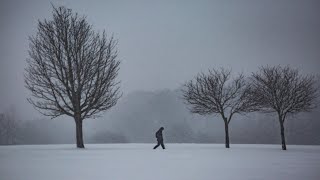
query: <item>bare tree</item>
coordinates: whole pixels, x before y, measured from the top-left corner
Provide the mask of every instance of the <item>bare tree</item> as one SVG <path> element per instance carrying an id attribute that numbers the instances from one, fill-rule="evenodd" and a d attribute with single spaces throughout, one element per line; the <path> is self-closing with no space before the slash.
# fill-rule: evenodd
<path id="1" fill-rule="evenodd" d="M 116 104 L 121 95 L 119 92 L 119 83 L 116 79 L 118 72 L 120 63 L 117 59 L 117 52 L 116 48 L 117 42 L 112 35 L 109 39 L 104 31 L 102 34 L 93 31 L 92 26 L 88 24 L 85 17 L 80 17 L 77 13 L 73 13 L 72 10 L 62 7 L 57 8 L 53 7 L 53 19 L 49 20 L 39 21 L 36 35 L 30 37 L 30 48 L 25 77 L 26 88 L 30 90 L 32 95 L 28 100 L 36 109 L 43 114 L 54 118 L 64 114 L 74 118 L 76 126 L 77 148 L 84 148 L 83 139 L 82 124 L 84 119 L 95 117 L 101 112 L 107 110 Z"/>
<path id="2" fill-rule="evenodd" d="M 189 106 L 192 113 L 196 113 L 201 115 L 214 114 L 220 114 L 224 122 L 225 126 L 225 144 L 226 148 L 229 148 L 229 130 L 228 126 L 234 114 L 242 114 L 253 111 L 251 102 L 247 100 L 248 93 L 247 92 L 247 84 L 243 73 L 234 78 L 231 77 L 231 70 L 227 70 L 222 68 L 219 70 L 210 70 L 208 75 L 201 73 L 195 77 L 195 79 L 190 81 L 185 84 L 182 90 L 183 94 L 183 98 L 188 106 Z"/>
<path id="3" fill-rule="evenodd" d="M 279 66 L 271 67 L 267 66 L 265 67 L 261 67 L 259 72 L 253 73 L 251 80 L 251 85 L 250 92 L 252 101 L 256 104 L 256 109 L 262 112 L 273 113 L 277 113 L 278 119 L 280 124 L 282 147 L 283 150 L 286 150 L 286 145 L 284 131 L 284 125 L 286 118 L 289 114 L 293 114 L 301 112 L 307 112 L 311 110 L 316 107 L 316 103 L 317 91 L 316 85 L 315 76 L 311 75 L 301 75 L 297 69 L 293 69 L 288 66 L 284 67 Z"/>

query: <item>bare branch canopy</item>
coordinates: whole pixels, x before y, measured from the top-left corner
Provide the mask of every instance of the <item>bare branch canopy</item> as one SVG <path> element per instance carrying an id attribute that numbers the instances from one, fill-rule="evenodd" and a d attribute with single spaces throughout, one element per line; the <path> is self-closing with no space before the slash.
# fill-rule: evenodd
<path id="1" fill-rule="evenodd" d="M 203 115 L 216 113 L 220 114 L 229 121 L 234 114 L 239 113 L 239 114 L 248 112 L 253 111 L 253 107 L 247 99 L 247 84 L 245 78 L 243 74 L 241 74 L 236 77 L 232 79 L 231 74 L 231 70 L 221 68 L 220 70 L 209 70 L 208 75 L 201 73 L 192 80 L 191 80 L 184 85 L 183 92 L 183 97 L 185 101 L 189 106 L 192 113 L 197 113 Z"/>

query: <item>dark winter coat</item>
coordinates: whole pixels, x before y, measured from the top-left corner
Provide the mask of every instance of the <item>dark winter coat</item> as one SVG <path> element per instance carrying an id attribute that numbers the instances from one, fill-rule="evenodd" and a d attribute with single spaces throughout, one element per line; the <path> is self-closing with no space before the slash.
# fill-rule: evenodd
<path id="1" fill-rule="evenodd" d="M 157 140 L 163 140 L 163 136 L 162 133 L 163 129 L 159 129 L 156 133 L 155 135 L 156 135 Z"/>

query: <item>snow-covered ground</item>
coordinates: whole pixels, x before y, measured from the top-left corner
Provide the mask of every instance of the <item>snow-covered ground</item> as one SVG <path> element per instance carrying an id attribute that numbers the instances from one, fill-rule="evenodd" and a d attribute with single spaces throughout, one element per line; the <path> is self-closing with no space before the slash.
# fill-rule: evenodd
<path id="1" fill-rule="evenodd" d="M 106 144 L 100 145 L 86 144 L 86 149 L 76 149 L 74 145 L 39 145 L 17 146 L 0 146 L 0 180 L 116 180 L 208 180 L 290 180 L 320 180 L 320 146 L 288 146 L 288 151 L 282 151 L 280 145 L 231 145 L 231 149 L 225 149 L 224 145 L 218 144 L 213 145 L 207 144 L 166 144 L 167 150 L 158 149 L 152 150 L 153 144 Z"/>

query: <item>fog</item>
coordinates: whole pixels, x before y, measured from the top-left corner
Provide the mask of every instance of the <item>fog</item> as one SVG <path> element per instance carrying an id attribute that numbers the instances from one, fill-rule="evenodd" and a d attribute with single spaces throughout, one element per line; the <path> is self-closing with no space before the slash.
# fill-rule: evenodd
<path id="1" fill-rule="evenodd" d="M 240 1 L 129 1 L 88 1 L 80 0 L 54 1 L 32 0 L 28 1 L 18 0 L 5 0 L 0 2 L 0 112 L 6 112 L 14 109 L 16 119 L 23 124 L 23 131 L 19 132 L 25 139 L 20 139 L 20 143 L 73 143 L 75 134 L 73 119 L 65 116 L 54 119 L 42 116 L 25 99 L 30 95 L 24 86 L 23 77 L 28 48 L 28 36 L 35 35 L 37 20 L 51 19 L 52 5 L 58 6 L 63 5 L 87 17 L 88 22 L 92 24 L 95 30 L 112 34 L 119 40 L 118 49 L 121 62 L 119 76 L 123 96 L 115 107 L 101 114 L 99 118 L 85 120 L 84 130 L 85 142 L 154 142 L 154 132 L 161 126 L 165 126 L 165 137 L 168 142 L 224 142 L 223 121 L 217 116 L 201 116 L 190 114 L 179 98 L 179 89 L 183 83 L 192 78 L 198 73 L 212 68 L 223 67 L 232 68 L 233 72 L 242 72 L 248 76 L 262 65 L 289 65 L 299 69 L 304 73 L 319 73 L 320 61 L 320 1 L 281 0 L 261 1 L 248 0 Z M 280 139 L 278 123 L 272 114 L 254 114 L 236 117 L 230 122 L 231 143 L 278 143 Z M 287 132 L 288 143 L 299 144 L 320 144 L 314 137 L 319 137 L 319 109 L 315 109 L 312 113 L 307 113 L 292 117 L 287 122 Z"/>
<path id="2" fill-rule="evenodd" d="M 153 92 L 137 91 L 129 94 L 121 99 L 117 106 L 97 119 L 86 119 L 84 122 L 84 135 L 85 143 L 155 143 L 155 132 L 162 126 L 165 128 L 164 133 L 165 142 L 172 143 L 224 143 L 224 126 L 222 118 L 217 115 L 203 116 L 190 114 L 180 98 L 181 94 L 180 90 L 162 90 Z M 230 139 L 231 143 L 250 144 L 276 144 L 280 143 L 280 128 L 276 115 L 268 113 L 264 114 L 252 113 L 244 116 L 236 115 L 230 123 Z M 31 121 L 17 121 L 17 131 L 14 142 L 16 144 L 39 144 L 74 143 L 75 139 L 75 124 L 72 119 L 57 118 L 52 120 L 48 119 L 35 119 Z M 286 121 L 286 137 L 289 144 L 320 144 L 319 133 L 320 122 L 318 118 L 320 116 L 319 108 L 310 113 L 302 113 L 298 115 L 289 117 Z M 5 142 L 0 139 L 0 144 Z"/>

